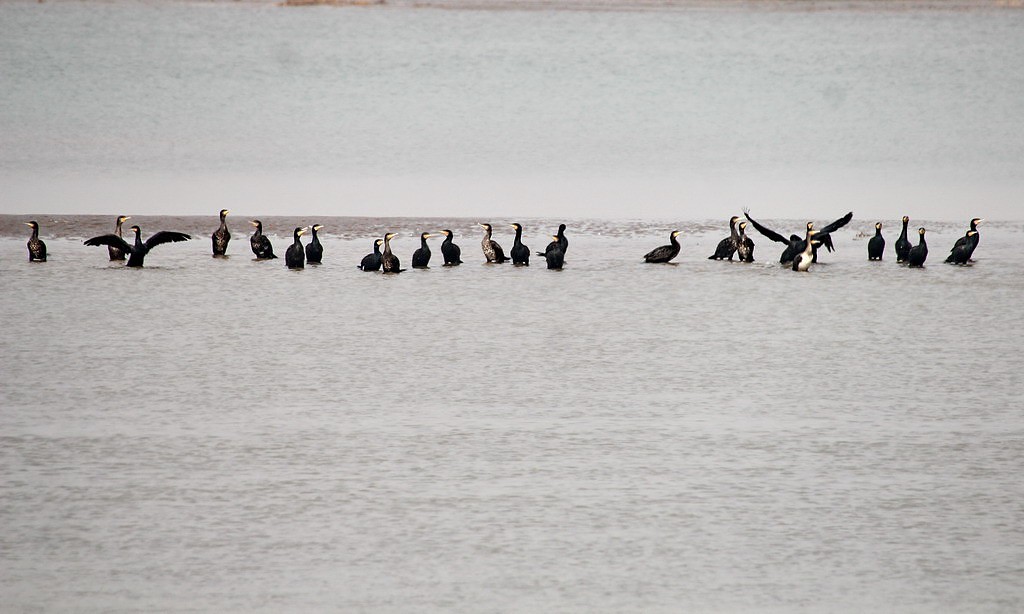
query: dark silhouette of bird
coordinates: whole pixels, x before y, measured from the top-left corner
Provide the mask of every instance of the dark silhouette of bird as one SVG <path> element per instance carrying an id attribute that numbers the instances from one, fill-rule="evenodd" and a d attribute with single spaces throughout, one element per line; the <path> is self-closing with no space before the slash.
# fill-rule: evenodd
<path id="1" fill-rule="evenodd" d="M 263 228 L 260 220 L 253 220 L 250 222 L 255 228 L 254 234 L 250 238 L 250 242 L 251 248 L 257 259 L 262 260 L 278 258 L 273 252 L 272 245 L 268 237 L 263 234 Z"/>
<path id="2" fill-rule="evenodd" d="M 133 244 L 127 243 L 124 239 L 113 234 L 103 235 L 86 240 L 84 244 L 89 246 L 114 245 L 129 254 L 127 267 L 143 267 L 146 255 L 156 246 L 172 242 L 180 242 L 190 240 L 191 236 L 187 234 L 173 231 L 161 231 L 154 234 L 144 242 L 141 239 L 141 228 L 137 225 L 133 225 L 130 229 L 135 235 Z"/>
<path id="3" fill-rule="evenodd" d="M 875 224 L 875 234 L 869 239 L 867 248 L 868 250 L 868 258 L 872 261 L 879 261 L 883 259 L 885 240 L 881 233 L 882 225 L 880 221 Z"/>
<path id="4" fill-rule="evenodd" d="M 108 246 L 109 261 L 125 261 L 126 256 L 124 251 L 114 246 Z M 131 217 L 122 215 L 116 218 L 114 234 L 123 238 L 122 227 L 123 222 L 128 220 Z"/>
<path id="5" fill-rule="evenodd" d="M 449 228 L 441 231 L 446 237 L 442 243 L 441 249 L 444 260 L 444 266 L 456 266 L 462 263 L 461 258 L 461 249 L 458 245 L 453 243 L 454 234 Z"/>
<path id="6" fill-rule="evenodd" d="M 514 265 L 528 266 L 529 262 L 530 252 L 528 247 L 522 243 L 522 235 L 523 227 L 518 223 L 514 223 L 510 225 L 515 231 L 514 245 L 510 251 L 510 254 Z"/>
<path id="7" fill-rule="evenodd" d="M 912 245 L 908 238 L 908 232 L 909 216 L 903 216 L 902 221 L 902 228 L 901 233 L 895 243 L 894 248 L 897 259 L 897 263 L 901 263 L 906 262 Z"/>
<path id="8" fill-rule="evenodd" d="M 971 251 L 971 242 L 978 231 L 974 230 L 968 230 L 965 236 L 958 240 L 952 249 L 950 254 L 944 262 L 956 264 L 968 264 Z"/>
<path id="9" fill-rule="evenodd" d="M 421 245 L 414 253 L 412 257 L 412 268 L 428 268 L 430 259 L 432 255 L 427 240 L 433 236 L 432 234 L 424 232 L 420 234 Z"/>
<path id="10" fill-rule="evenodd" d="M 923 267 L 928 255 L 928 249 L 925 238 L 925 233 L 926 231 L 924 227 L 918 229 L 919 237 L 919 243 L 911 248 L 908 254 L 907 260 L 909 267 Z"/>
<path id="11" fill-rule="evenodd" d="M 967 234 L 956 241 L 949 257 L 947 257 L 946 262 L 952 262 L 953 255 L 952 251 L 959 247 L 964 247 L 966 250 L 967 260 L 971 261 L 974 252 L 980 240 L 980 231 L 978 231 L 978 225 L 984 221 L 982 218 L 973 218 L 970 222 L 970 226 Z"/>
<path id="12" fill-rule="evenodd" d="M 739 249 L 739 235 L 737 231 L 737 222 L 741 219 L 737 216 L 732 216 L 729 221 L 730 236 L 721 240 L 717 246 L 714 254 L 707 258 L 711 260 L 720 260 L 727 259 L 731 261 L 735 252 Z"/>
<path id="13" fill-rule="evenodd" d="M 311 228 L 311 240 L 305 247 L 306 261 L 310 264 L 322 264 L 323 247 L 318 238 L 318 231 L 324 227 L 320 224 L 314 224 Z"/>
<path id="14" fill-rule="evenodd" d="M 737 226 L 738 233 L 737 240 L 737 253 L 741 262 L 749 263 L 754 262 L 754 242 L 744 233 L 748 222 L 742 221 Z"/>
<path id="15" fill-rule="evenodd" d="M 491 224 L 481 223 L 479 225 L 484 228 L 485 234 L 481 242 L 481 246 L 487 263 L 496 263 L 500 264 L 508 260 L 501 246 L 495 241 L 491 239 L 492 231 Z"/>
<path id="16" fill-rule="evenodd" d="M 536 255 L 545 256 L 549 250 L 553 249 L 556 243 L 557 243 L 561 250 L 564 262 L 564 257 L 567 252 L 568 240 L 565 235 L 565 231 L 567 227 L 565 223 L 559 225 L 558 230 L 553 241 L 547 245 L 544 252 L 536 252 Z"/>
<path id="17" fill-rule="evenodd" d="M 806 246 L 805 239 L 794 234 L 787 238 L 757 222 L 745 210 L 744 214 L 748 221 L 763 235 L 776 242 L 783 243 L 786 247 L 780 256 L 780 264 L 790 264 L 797 254 L 802 252 Z M 848 224 L 854 215 L 850 211 L 846 215 L 817 230 L 815 236 L 820 245 L 824 245 L 829 252 L 834 251 L 834 245 L 829 234 Z M 817 262 L 817 247 L 812 245 L 813 261 Z M 813 222 L 808 222 L 805 229 L 813 229 Z"/>
<path id="18" fill-rule="evenodd" d="M 564 252 L 558 235 L 552 235 L 554 246 L 545 251 L 545 258 L 548 269 L 555 270 L 562 270 L 564 263 Z"/>
<path id="19" fill-rule="evenodd" d="M 644 261 L 648 263 L 667 263 L 677 256 L 680 251 L 681 247 L 676 237 L 682 232 L 675 230 L 670 233 L 670 244 L 661 246 L 654 249 L 647 253 L 644 257 Z"/>
<path id="20" fill-rule="evenodd" d="M 393 254 L 390 245 L 390 240 L 396 236 L 396 233 L 387 233 L 384 237 L 384 249 L 381 258 L 381 269 L 384 274 L 399 273 L 403 271 L 400 267 L 400 262 L 398 257 Z"/>
<path id="21" fill-rule="evenodd" d="M 385 240 L 379 238 L 374 241 L 373 248 L 373 252 L 364 256 L 358 268 L 364 271 L 379 271 L 381 267 L 381 253 L 380 248 L 384 241 Z"/>
<path id="22" fill-rule="evenodd" d="M 225 256 L 231 235 L 226 223 L 226 217 L 229 213 L 229 209 L 223 209 L 219 211 L 220 222 L 220 226 L 212 235 L 212 248 L 213 256 Z"/>
<path id="23" fill-rule="evenodd" d="M 287 249 L 285 253 L 285 262 L 288 269 L 300 269 L 304 268 L 305 262 L 305 253 L 303 244 L 301 242 L 300 237 L 305 233 L 305 229 L 300 227 L 296 227 L 293 232 L 293 243 Z"/>
<path id="24" fill-rule="evenodd" d="M 32 229 L 32 233 L 30 238 L 27 243 L 30 262 L 46 262 L 47 258 L 47 250 L 46 245 L 39 237 L 39 225 L 35 220 L 24 223 Z"/>

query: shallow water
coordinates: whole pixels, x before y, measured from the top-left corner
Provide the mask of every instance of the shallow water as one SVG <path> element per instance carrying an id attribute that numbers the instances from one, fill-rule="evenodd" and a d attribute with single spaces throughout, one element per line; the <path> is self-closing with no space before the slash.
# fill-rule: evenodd
<path id="1" fill-rule="evenodd" d="M 857 220 L 836 235 L 838 249 L 805 275 L 775 265 L 779 249 L 756 235 L 758 263 L 708 262 L 723 223 L 570 220 L 566 270 L 483 265 L 474 220 L 330 218 L 322 235 L 325 265 L 289 272 L 281 261 L 253 262 L 241 219 L 229 218 L 235 236 L 225 260 L 208 256 L 214 218 L 137 218 L 147 235 L 160 228 L 194 232 L 197 240 L 155 248 L 141 271 L 108 264 L 105 249 L 81 246 L 81 238 L 109 230 L 110 217 L 39 217 L 52 257 L 46 264 L 26 263 L 24 220 L 0 215 L 0 361 L 0 562 L 5 571 L 0 593 L 6 611 L 321 611 L 331 610 L 414 611 L 1020 611 L 1024 605 L 1021 513 L 1024 422 L 1021 418 L 1021 224 L 984 225 L 974 266 L 953 268 L 940 261 L 964 225 L 927 223 L 932 251 L 927 268 L 911 271 L 892 262 L 895 222 L 887 223 L 887 261 L 868 263 L 864 238 L 874 222 Z M 353 268 L 383 228 L 401 232 L 393 246 L 407 265 L 420 230 L 455 229 L 466 265 L 442 269 L 435 239 L 433 268 L 387 277 Z M 639 258 L 676 227 L 684 231 L 678 265 L 643 265 Z M 540 249 L 559 220 L 523 219 L 527 244 Z M 279 255 L 297 219 L 267 218 Z M 769 221 L 779 230 L 800 229 L 802 221 Z M 512 230 L 491 219 L 508 249 Z"/>

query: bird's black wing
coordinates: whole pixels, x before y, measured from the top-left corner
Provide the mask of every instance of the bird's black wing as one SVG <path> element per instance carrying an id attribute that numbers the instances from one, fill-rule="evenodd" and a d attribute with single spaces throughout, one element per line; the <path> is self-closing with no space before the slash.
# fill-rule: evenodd
<path id="1" fill-rule="evenodd" d="M 829 224 L 819 229 L 817 234 L 820 235 L 830 233 L 844 226 L 852 220 L 853 215 L 852 211 L 841 218 L 836 220 Z"/>
<path id="2" fill-rule="evenodd" d="M 818 242 L 826 248 L 828 252 L 834 252 L 834 245 L 830 234 L 815 233 L 814 238 L 814 242 Z"/>
<path id="3" fill-rule="evenodd" d="M 148 238 L 145 242 L 146 247 L 150 249 L 154 247 L 165 243 L 186 241 L 191 239 L 191 235 L 173 231 L 160 231 Z"/>
<path id="4" fill-rule="evenodd" d="M 750 217 L 748 213 L 744 212 L 746 218 L 760 233 L 773 241 L 789 245 L 790 241 L 778 233 L 765 227 Z"/>
<path id="5" fill-rule="evenodd" d="M 113 234 L 108 234 L 91 238 L 83 242 L 86 246 L 97 246 L 104 245 L 118 248 L 127 253 L 133 253 L 133 246 L 125 241 L 123 238 Z"/>

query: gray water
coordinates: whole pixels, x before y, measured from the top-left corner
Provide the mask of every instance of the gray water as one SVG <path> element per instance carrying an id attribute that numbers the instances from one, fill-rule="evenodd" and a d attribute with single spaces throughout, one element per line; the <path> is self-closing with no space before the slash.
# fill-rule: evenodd
<path id="1" fill-rule="evenodd" d="M 241 218 L 228 217 L 235 235 L 226 260 L 208 256 L 215 218 L 136 218 L 147 233 L 169 228 L 197 234 L 194 241 L 157 247 L 140 271 L 108 263 L 105 249 L 82 246 L 82 238 L 108 230 L 109 217 L 39 217 L 52 257 L 44 264 L 27 263 L 23 219 L 0 215 L 0 477 L 0 600 L 5 611 L 570 611 L 783 611 L 1018 612 L 1024 608 L 1022 360 L 1020 354 L 1024 225 L 984 224 L 975 264 L 958 268 L 940 262 L 965 225 L 925 222 L 932 251 L 925 269 L 912 271 L 892 261 L 895 221 L 886 221 L 887 260 L 870 264 L 864 237 L 874 222 L 858 219 L 836 235 L 837 250 L 803 275 L 777 265 L 780 247 L 759 236 L 754 264 L 708 261 L 724 223 L 570 220 L 566 270 L 483 265 L 478 232 L 467 219 L 321 219 L 325 264 L 289 272 L 281 261 L 253 262 Z M 354 269 L 380 231 L 395 230 L 395 250 L 407 266 L 419 231 L 454 228 L 466 264 L 442 269 L 435 239 L 433 267 L 390 277 Z M 559 219 L 490 220 L 507 249 L 513 220 L 526 225 L 526 243 L 540 249 Z M 678 226 L 684 247 L 676 265 L 644 265 L 639 258 Z M 297 219 L 265 219 L 280 255 Z M 779 230 L 800 229 L 802 220 L 765 220 Z"/>

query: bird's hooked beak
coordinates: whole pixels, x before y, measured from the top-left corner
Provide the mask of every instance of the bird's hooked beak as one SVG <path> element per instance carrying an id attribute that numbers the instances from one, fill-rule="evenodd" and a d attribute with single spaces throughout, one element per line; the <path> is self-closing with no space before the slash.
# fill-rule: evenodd
<path id="1" fill-rule="evenodd" d="M 300 236 L 301 236 L 306 233 L 308 229 L 306 228 L 301 228 L 303 229 L 299 229 L 297 234 Z"/>
<path id="2" fill-rule="evenodd" d="M 260 224 L 255 221 L 251 221 L 249 223 L 253 226 L 255 227 L 260 226 L 258 225 Z"/>
<path id="3" fill-rule="evenodd" d="M 27 223 L 24 223 L 26 226 L 33 227 L 33 224 L 31 223 L 25 222 Z"/>
<path id="4" fill-rule="evenodd" d="M 424 237 L 424 238 L 428 239 L 433 237 L 437 235 L 430 233 L 426 233 Z"/>

